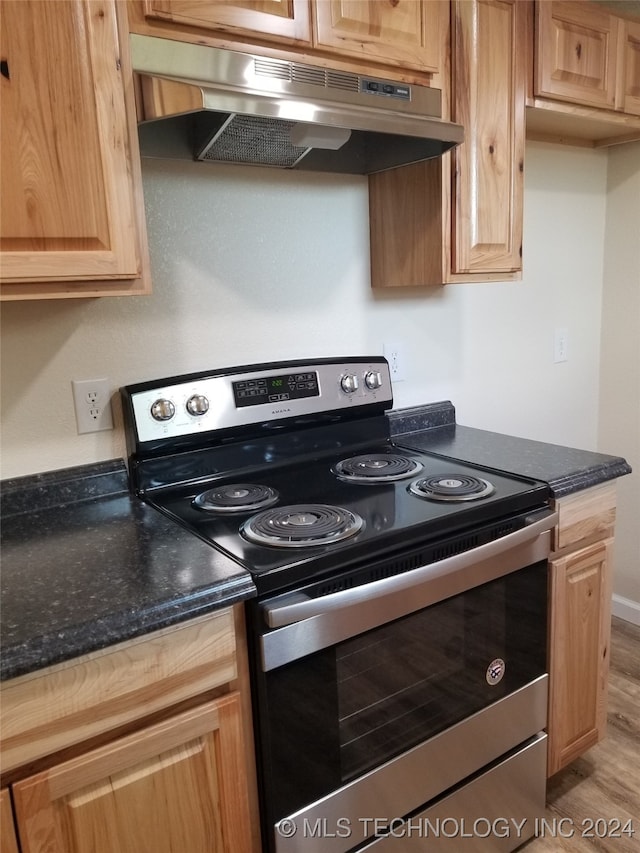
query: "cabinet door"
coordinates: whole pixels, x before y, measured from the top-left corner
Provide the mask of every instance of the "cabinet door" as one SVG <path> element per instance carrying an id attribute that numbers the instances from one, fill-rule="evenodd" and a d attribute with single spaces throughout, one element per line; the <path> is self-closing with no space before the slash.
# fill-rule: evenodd
<path id="1" fill-rule="evenodd" d="M 18 853 L 18 847 L 14 829 L 13 816 L 9 792 L 7 788 L 0 791 L 0 850 L 4 853 Z"/>
<path id="2" fill-rule="evenodd" d="M 516 0 L 459 0 L 453 3 L 452 118 L 465 126 L 465 141 L 452 154 L 368 177 L 371 232 L 371 274 L 373 287 L 430 286 L 447 282 L 512 280 L 520 276 L 523 208 L 526 52 L 526 4 Z"/>
<path id="3" fill-rule="evenodd" d="M 141 272 L 127 107 L 114 0 L 68 0 L 62 4 L 35 0 L 4 0 L 0 3 L 2 72 L 1 83 L 1 261 L 3 282 L 43 282 L 136 279 Z"/>
<path id="4" fill-rule="evenodd" d="M 28 778 L 13 787 L 19 837 L 23 853 L 138 853 L 142 852 L 241 853 L 250 849 L 248 806 L 241 726 L 239 693 L 232 693 Z"/>
<path id="5" fill-rule="evenodd" d="M 624 112 L 640 116 L 640 22 L 625 21 L 621 21 L 621 38 L 619 48 L 618 81 L 618 95 L 616 101 L 616 107 Z"/>
<path id="6" fill-rule="evenodd" d="M 426 2 L 390 2 L 382 0 L 316 0 L 312 5 L 314 17 L 314 38 L 316 46 L 337 54 L 365 59 L 402 68 L 409 68 L 432 72 L 440 71 L 440 31 L 443 5 L 440 0 L 430 0 Z"/>
<path id="7" fill-rule="evenodd" d="M 145 16 L 211 30 L 278 41 L 295 41 L 310 44 L 309 0 L 144 0 Z"/>
<path id="8" fill-rule="evenodd" d="M 544 0 L 536 4 L 536 57 L 535 94 L 591 106 L 615 109 L 616 65 L 618 37 L 618 19 L 596 4 L 584 2 L 561 2 L 557 0 Z"/>
<path id="9" fill-rule="evenodd" d="M 610 625 L 611 573 L 610 557 L 613 540 L 608 538 L 551 562 L 550 674 L 548 775 L 554 774 L 604 737 L 606 728 Z"/>
<path id="10" fill-rule="evenodd" d="M 454 4 L 453 119 L 465 127 L 465 141 L 453 153 L 453 217 L 451 263 L 451 273 L 513 272 L 522 269 L 522 243 L 525 124 L 525 84 L 526 80 L 524 18 L 519 0 L 458 0 Z"/>

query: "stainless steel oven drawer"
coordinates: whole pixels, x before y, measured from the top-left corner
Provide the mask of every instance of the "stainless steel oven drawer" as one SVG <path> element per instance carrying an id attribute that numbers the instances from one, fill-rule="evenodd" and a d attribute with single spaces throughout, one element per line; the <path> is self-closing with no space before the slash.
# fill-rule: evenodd
<path id="1" fill-rule="evenodd" d="M 377 839 L 362 849 L 359 853 L 418 853 L 422 851 L 433 853 L 506 853 L 513 850 L 536 833 L 536 821 L 544 816 L 547 736 L 541 733 L 521 749 L 441 800 L 405 822 L 397 821 L 390 826 L 391 834 Z"/>

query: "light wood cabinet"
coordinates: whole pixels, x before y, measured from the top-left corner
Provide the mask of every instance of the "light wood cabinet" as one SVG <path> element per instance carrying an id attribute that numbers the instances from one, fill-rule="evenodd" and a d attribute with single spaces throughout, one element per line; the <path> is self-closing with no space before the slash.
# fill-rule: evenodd
<path id="1" fill-rule="evenodd" d="M 259 846 L 248 675 L 241 606 L 236 606 L 74 661 L 2 683 L 2 772 L 11 784 L 18 838 L 23 853 L 113 853 L 135 853 L 146 849 L 166 853 L 184 849 L 194 853 L 257 853 Z"/>
<path id="2" fill-rule="evenodd" d="M 626 113 L 640 116 L 640 22 L 624 20 L 621 24 L 621 33 L 618 64 L 618 84 L 616 107 Z"/>
<path id="3" fill-rule="evenodd" d="M 367 58 L 376 62 L 394 65 L 425 71 L 438 72 L 440 68 L 440 18 L 437 8 L 438 2 L 383 2 L 376 0 L 355 3 L 350 0 L 313 0 L 312 4 L 315 47 L 332 53 L 360 58 Z"/>
<path id="4" fill-rule="evenodd" d="M 640 22 L 620 12 L 622 4 L 611 7 L 584 0 L 569 2 L 558 0 L 527 0 L 528 45 L 530 49 L 528 82 L 526 131 L 528 139 L 588 147 L 604 147 L 640 139 Z"/>
<path id="5" fill-rule="evenodd" d="M 605 485 L 558 500 L 559 521 L 550 567 L 549 667 L 550 677 L 548 735 L 548 775 L 553 775 L 603 738 L 606 732 L 612 580 L 611 560 L 615 514 L 615 485 Z"/>
<path id="6" fill-rule="evenodd" d="M 444 60 L 442 34 L 442 26 L 448 15 L 448 0 L 398 2 L 386 0 L 241 0 L 128 0 L 130 31 L 146 35 L 154 35 L 258 53 L 266 53 L 284 59 L 302 60 L 338 69 L 426 82 L 431 74 L 441 71 Z"/>
<path id="7" fill-rule="evenodd" d="M 524 19 L 519 2 L 458 0 L 454 5 L 455 25 L 453 29 L 453 120 L 465 127 L 465 142 L 452 152 L 452 190 L 450 274 L 447 278 L 476 273 L 519 273 L 522 269 L 526 62 Z"/>
<path id="8" fill-rule="evenodd" d="M 536 95 L 552 97 L 586 105 L 613 109 L 615 105 L 616 77 L 616 67 L 618 47 L 618 19 L 603 8 L 589 2 L 562 2 L 558 0 L 547 0 L 536 4 Z"/>
<path id="9" fill-rule="evenodd" d="M 25 853 L 114 853 L 138 853 L 143 850 L 165 853 L 181 850 L 197 853 L 238 853 L 249 850 L 249 815 L 245 790 L 238 780 L 244 776 L 240 704 L 238 695 L 234 693 L 203 705 L 39 773 L 13 785 L 19 839 Z"/>
<path id="10" fill-rule="evenodd" d="M 5 788 L 0 791 L 0 850 L 4 853 L 19 853 L 17 841 L 15 834 L 10 794 L 9 790 Z"/>
<path id="11" fill-rule="evenodd" d="M 523 4 L 515 0 L 455 0 L 451 6 L 452 57 L 451 81 L 443 80 L 443 90 L 451 92 L 450 118 L 465 126 L 465 140 L 455 151 L 441 158 L 369 177 L 373 287 L 425 286 L 460 281 L 510 280 L 520 277 L 522 266 L 522 236 L 524 169 L 526 57 L 526 20 Z"/>
<path id="12" fill-rule="evenodd" d="M 148 292 L 149 282 L 139 157 L 128 56 L 126 28 L 117 20 L 114 0 L 72 0 L 54 4 L 40 0 L 6 0 L 0 4 L 3 71 L 1 78 L 1 258 L 2 298 L 17 299 L 88 295 L 119 295 Z"/>
<path id="13" fill-rule="evenodd" d="M 230 34 L 241 37 L 256 37 L 279 42 L 297 42 L 311 44 L 311 32 L 308 0 L 214 0 L 144 0 L 144 14 L 147 19 L 156 19 Z"/>

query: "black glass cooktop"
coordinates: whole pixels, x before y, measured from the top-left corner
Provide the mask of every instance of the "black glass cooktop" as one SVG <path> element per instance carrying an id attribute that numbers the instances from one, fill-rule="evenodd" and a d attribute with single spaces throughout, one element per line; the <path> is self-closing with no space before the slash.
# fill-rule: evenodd
<path id="1" fill-rule="evenodd" d="M 549 488 L 544 484 L 466 465 L 447 459 L 400 448 L 388 443 L 369 450 L 378 469 L 397 469 L 396 459 L 387 467 L 386 456 L 405 456 L 416 469 L 415 475 L 389 481 L 346 480 L 334 473 L 338 463 L 351 454 L 330 455 L 283 465 L 268 465 L 255 470 L 216 476 L 209 482 L 165 488 L 146 494 L 147 501 L 241 564 L 257 578 L 269 575 L 268 587 L 276 588 L 374 556 L 378 557 L 415 544 L 437 539 L 545 505 Z M 277 518 L 280 530 L 291 529 L 298 540 L 312 537 L 315 525 L 324 536 L 320 544 L 264 544 L 251 541 L 242 528 L 265 511 Z M 327 514 L 323 509 L 314 516 L 314 505 L 337 509 L 356 519 L 357 529 L 335 539 L 326 532 Z M 411 486 L 426 478 L 434 478 L 445 492 L 463 491 L 464 500 L 432 500 L 414 493 Z M 239 503 L 239 511 L 204 509 L 202 495 L 212 491 Z M 247 507 L 243 502 L 262 492 L 278 497 L 267 509 Z M 491 489 L 479 489 L 479 498 L 469 500 L 469 482 L 475 478 L 491 485 Z"/>

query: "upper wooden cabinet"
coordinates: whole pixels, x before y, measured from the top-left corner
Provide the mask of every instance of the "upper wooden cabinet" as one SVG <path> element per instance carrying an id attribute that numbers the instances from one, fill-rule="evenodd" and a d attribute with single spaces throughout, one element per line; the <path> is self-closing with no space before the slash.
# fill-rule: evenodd
<path id="1" fill-rule="evenodd" d="M 562 2 L 558 0 L 536 3 L 537 24 L 536 31 L 536 73 L 535 82 L 537 95 L 559 98 L 570 102 L 611 109 L 615 108 L 616 78 L 616 67 L 618 51 L 618 18 L 590 2 Z"/>
<path id="2" fill-rule="evenodd" d="M 451 276 L 479 273 L 516 273 L 522 270 L 522 237 L 523 215 L 526 77 L 524 20 L 518 3 L 502 0 L 458 1 L 454 3 L 452 119 L 465 127 L 465 142 L 453 151 Z"/>
<path id="3" fill-rule="evenodd" d="M 123 40 L 126 46 L 126 28 L 119 34 L 114 0 L 68 0 L 64 3 L 51 3 L 44 0 L 6 0 L 0 4 L 2 73 L 1 84 L 1 256 L 2 297 L 12 299 L 139 293 L 148 291 L 146 243 L 139 161 L 128 56 L 119 49 Z"/>
<path id="4" fill-rule="evenodd" d="M 442 22 L 448 12 L 448 0 L 354 0 L 218 0 L 128 0 L 131 32 L 161 35 L 171 38 L 259 52 L 279 50 L 278 57 L 302 57 L 322 64 L 374 73 L 371 69 L 379 69 L 379 73 L 408 79 L 413 74 L 424 82 L 428 76 L 441 70 L 443 60 L 442 41 Z"/>
<path id="5" fill-rule="evenodd" d="M 144 0 L 144 14 L 148 18 L 224 32 L 243 37 L 256 37 L 283 42 L 295 42 L 310 43 L 311 35 L 308 0 L 214 0 Z"/>
<path id="6" fill-rule="evenodd" d="M 316 0 L 312 3 L 315 46 L 337 54 L 369 59 L 377 62 L 395 64 L 424 71 L 438 72 L 440 66 L 440 41 L 439 18 L 434 4 L 417 2 L 398 2 L 394 0 L 368 0 L 364 2 L 352 2 L 348 0 Z"/>
<path id="7" fill-rule="evenodd" d="M 612 14 L 606 7 L 584 1 L 547 0 L 536 3 L 534 93 L 536 97 L 551 98 L 571 103 L 640 115 L 640 23 Z"/>
<path id="8" fill-rule="evenodd" d="M 369 177 L 372 262 L 372 283 L 374 287 L 420 286 L 462 281 L 510 280 L 521 276 L 524 165 L 526 56 L 524 4 L 516 0 L 457 0 L 451 4 L 452 56 L 451 82 L 445 80 L 443 88 L 451 93 L 451 117 L 465 127 L 465 141 L 452 153 L 440 158 Z"/>
<path id="9" fill-rule="evenodd" d="M 624 112 L 640 116 L 640 22 L 624 20 L 621 26 L 621 41 L 618 52 L 619 56 L 618 63 L 618 84 L 616 106 Z"/>

